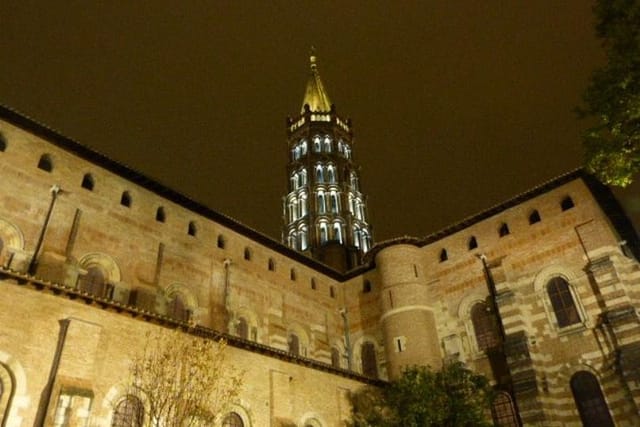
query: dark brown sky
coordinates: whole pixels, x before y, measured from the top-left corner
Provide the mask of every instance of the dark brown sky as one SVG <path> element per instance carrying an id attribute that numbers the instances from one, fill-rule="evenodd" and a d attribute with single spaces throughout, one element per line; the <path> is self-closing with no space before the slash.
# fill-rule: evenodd
<path id="1" fill-rule="evenodd" d="M 585 126 L 573 113 L 590 73 L 603 57 L 593 31 L 589 0 L 358 2 L 235 2 L 182 1 L 114 2 L 4 0 L 0 2 L 0 102 L 11 107 L 266 234 L 280 238 L 281 198 L 285 189 L 285 117 L 299 112 L 308 72 L 308 47 L 316 45 L 321 76 L 338 113 L 352 118 L 356 135 L 355 158 L 362 167 L 362 187 L 369 197 L 369 210 L 377 241 L 401 235 L 422 236 L 500 202 L 581 164 L 580 130 Z"/>

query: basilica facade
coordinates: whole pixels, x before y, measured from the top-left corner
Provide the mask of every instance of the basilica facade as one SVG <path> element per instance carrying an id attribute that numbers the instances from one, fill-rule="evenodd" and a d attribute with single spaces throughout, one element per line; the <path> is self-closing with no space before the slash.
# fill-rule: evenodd
<path id="1" fill-rule="evenodd" d="M 323 86 L 314 56 L 301 111 L 287 121 L 288 188 L 283 205 L 282 244 L 190 199 L 10 109 L 0 107 L 0 418 L 2 426 L 117 426 L 146 425 L 145 402 L 132 402 L 125 390 L 129 363 L 140 350 L 147 332 L 172 327 L 213 339 L 222 335 L 228 342 L 229 362 L 245 372 L 243 389 L 220 423 L 225 426 L 342 426 L 350 417 L 349 393 L 367 385 L 381 385 L 400 376 L 405 366 L 426 365 L 437 368 L 454 359 L 489 377 L 498 392 L 491 416 L 497 426 L 632 426 L 640 424 L 640 248 L 638 236 L 609 190 L 582 170 L 575 170 L 424 238 L 402 237 L 374 244 L 358 167 L 353 161 L 354 139 L 350 121 L 339 116 Z"/>

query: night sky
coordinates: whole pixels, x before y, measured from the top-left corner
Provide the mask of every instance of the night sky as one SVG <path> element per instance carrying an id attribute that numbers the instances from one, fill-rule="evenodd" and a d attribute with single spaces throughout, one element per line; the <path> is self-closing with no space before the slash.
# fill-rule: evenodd
<path id="1" fill-rule="evenodd" d="M 309 46 L 316 46 L 320 75 L 339 115 L 352 118 L 355 135 L 354 159 L 362 166 L 362 189 L 368 196 L 370 217 L 376 241 L 404 235 L 423 236 L 501 202 L 582 164 L 580 133 L 589 123 L 578 120 L 574 112 L 592 70 L 605 59 L 595 34 L 589 0 L 365 2 L 158 1 L 136 2 L 1 0 L 0 5 L 0 102 L 257 230 L 279 240 L 282 213 L 281 200 L 286 188 L 286 116 L 298 114 L 309 72 Z"/>

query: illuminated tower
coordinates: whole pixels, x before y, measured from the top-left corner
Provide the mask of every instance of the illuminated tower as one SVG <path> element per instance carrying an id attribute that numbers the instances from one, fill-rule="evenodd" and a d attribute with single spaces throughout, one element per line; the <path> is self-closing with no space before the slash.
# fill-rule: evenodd
<path id="1" fill-rule="evenodd" d="M 367 220 L 366 197 L 360 192 L 359 168 L 353 161 L 353 137 L 350 120 L 339 117 L 324 88 L 317 68 L 315 55 L 312 51 L 310 58 L 310 73 L 299 117 L 287 119 L 287 128 L 289 161 L 287 166 L 288 178 L 288 191 L 283 201 L 283 243 L 340 271 L 345 271 L 360 264 L 362 257 L 372 246 L 372 230 Z"/>

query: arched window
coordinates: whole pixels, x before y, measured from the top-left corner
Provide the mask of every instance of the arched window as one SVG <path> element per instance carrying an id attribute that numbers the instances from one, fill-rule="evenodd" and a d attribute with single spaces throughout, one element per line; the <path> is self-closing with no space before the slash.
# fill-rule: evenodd
<path id="1" fill-rule="evenodd" d="M 567 281 L 560 277 L 555 277 L 549 281 L 546 287 L 549 298 L 557 321 L 558 327 L 562 328 L 568 326 L 581 322 L 581 321 L 571 290 Z"/>
<path id="2" fill-rule="evenodd" d="M 311 278 L 311 279 L 310 283 L 311 287 L 312 290 L 316 290 L 317 289 L 317 285 L 315 279 L 316 278 Z"/>
<path id="3" fill-rule="evenodd" d="M 163 207 L 159 207 L 157 208 L 156 217 L 156 221 L 164 223 L 166 219 L 165 211 Z"/>
<path id="4" fill-rule="evenodd" d="M 43 154 L 40 158 L 38 164 L 38 168 L 47 172 L 52 172 L 53 168 L 53 164 L 51 158 L 49 154 Z"/>
<path id="5" fill-rule="evenodd" d="M 440 262 L 443 262 L 447 260 L 448 258 L 447 250 L 443 248 L 440 253 L 439 258 Z"/>
<path id="6" fill-rule="evenodd" d="M 251 260 L 251 250 L 249 248 L 245 248 L 244 251 L 244 259 L 247 260 Z"/>
<path id="7" fill-rule="evenodd" d="M 7 145 L 5 137 L 1 134 L 0 135 L 0 152 L 4 152 L 6 149 Z"/>
<path id="8" fill-rule="evenodd" d="M 291 156 L 293 161 L 298 160 L 300 157 L 300 148 L 297 146 L 295 146 L 291 151 Z"/>
<path id="9" fill-rule="evenodd" d="M 333 213 L 339 213 L 340 208 L 339 197 L 338 193 L 334 190 L 333 189 L 330 193 L 330 197 L 331 211 Z"/>
<path id="10" fill-rule="evenodd" d="M 224 419 L 222 425 L 222 427 L 244 427 L 244 422 L 243 422 L 241 417 L 236 413 L 234 412 L 230 412 Z"/>
<path id="11" fill-rule="evenodd" d="M 102 297 L 106 296 L 107 289 L 106 276 L 104 271 L 96 265 L 87 268 L 87 273 L 81 276 L 78 281 L 78 286 L 79 290 L 83 291 L 96 296 Z"/>
<path id="12" fill-rule="evenodd" d="M 344 153 L 344 157 L 347 159 L 349 159 L 351 156 L 351 150 L 350 148 L 346 143 L 343 149 Z"/>
<path id="13" fill-rule="evenodd" d="M 567 196 L 561 201 L 561 207 L 562 211 L 565 211 L 570 209 L 574 207 L 575 206 L 573 201 L 571 197 Z"/>
<path id="14" fill-rule="evenodd" d="M 298 204 L 299 208 L 299 217 L 301 218 L 307 215 L 307 209 L 308 211 L 307 204 L 307 194 L 305 193 L 301 193 L 300 195 Z"/>
<path id="15" fill-rule="evenodd" d="M 85 174 L 84 176 L 81 185 L 81 187 L 90 191 L 93 191 L 94 187 L 94 179 L 91 174 Z"/>
<path id="16" fill-rule="evenodd" d="M 342 230 L 342 224 L 338 221 L 337 221 L 333 223 L 333 240 L 337 241 L 342 244 L 343 243 Z"/>
<path id="17" fill-rule="evenodd" d="M 118 403 L 115 408 L 112 420 L 112 427 L 140 427 L 143 425 L 144 413 L 144 408 L 140 399 L 132 395 L 128 395 Z"/>
<path id="18" fill-rule="evenodd" d="M 499 427 L 519 427 L 519 423 L 517 418 L 513 401 L 510 395 L 506 392 L 501 391 L 497 393 L 492 405 L 492 416 L 495 425 Z"/>
<path id="19" fill-rule="evenodd" d="M 329 183 L 336 183 L 335 168 L 333 165 L 328 165 L 330 166 L 327 166 L 327 178 Z"/>
<path id="20" fill-rule="evenodd" d="M 336 347 L 332 347 L 331 350 L 331 365 L 336 368 L 340 368 L 341 367 L 340 358 L 340 352 Z"/>
<path id="21" fill-rule="evenodd" d="M 469 239 L 468 244 L 468 249 L 470 250 L 474 249 L 478 247 L 477 241 L 474 235 Z"/>
<path id="22" fill-rule="evenodd" d="M 536 210 L 534 210 L 529 216 L 529 225 L 537 223 L 541 221 L 541 218 L 539 212 Z"/>
<path id="23" fill-rule="evenodd" d="M 363 293 L 367 293 L 371 292 L 372 288 L 371 282 L 369 280 L 365 280 L 363 284 Z"/>
<path id="24" fill-rule="evenodd" d="M 14 391 L 15 383 L 14 377 L 12 372 L 8 370 L 6 366 L 0 364 L 0 420 L 4 420 L 4 417 L 8 415 L 9 405 L 11 397 Z"/>
<path id="25" fill-rule="evenodd" d="M 342 140 L 338 140 L 337 147 L 339 153 L 342 153 L 343 151 L 343 145 Z"/>
<path id="26" fill-rule="evenodd" d="M 326 213 L 326 209 L 325 196 L 324 191 L 321 190 L 317 192 L 317 212 L 320 214 L 324 214 Z"/>
<path id="27" fill-rule="evenodd" d="M 373 343 L 369 342 L 362 343 L 361 351 L 361 355 L 362 371 L 363 375 L 373 378 L 378 378 L 377 360 L 375 347 Z"/>
<path id="28" fill-rule="evenodd" d="M 368 230 L 364 229 L 363 229 L 361 233 L 361 243 L 362 243 L 361 247 L 363 252 L 367 252 L 369 250 L 371 242 L 370 241 L 370 236 Z"/>
<path id="29" fill-rule="evenodd" d="M 297 280 L 296 279 L 296 273 L 295 269 L 291 268 L 290 273 L 290 279 L 293 281 Z"/>
<path id="30" fill-rule="evenodd" d="M 269 258 L 268 263 L 268 270 L 271 271 L 275 271 L 275 261 L 271 258 Z"/>
<path id="31" fill-rule="evenodd" d="M 218 235 L 217 240 L 217 247 L 221 249 L 224 249 L 226 245 L 226 241 L 223 235 Z"/>
<path id="32" fill-rule="evenodd" d="M 287 239 L 287 245 L 290 247 L 295 249 L 296 247 L 296 241 L 297 237 L 295 232 L 294 230 L 290 230 Z"/>
<path id="33" fill-rule="evenodd" d="M 299 175 L 300 179 L 299 180 L 300 187 L 305 186 L 307 183 L 307 172 L 306 168 L 302 168 L 301 170 L 300 168 Z"/>
<path id="34" fill-rule="evenodd" d="M 321 150 L 321 140 L 319 136 L 315 136 L 313 139 L 313 151 L 317 153 L 319 153 Z"/>
<path id="35" fill-rule="evenodd" d="M 296 198 L 294 197 L 289 200 L 288 207 L 289 221 L 294 221 L 298 219 L 298 202 Z"/>
<path id="36" fill-rule="evenodd" d="M 315 167 L 315 172 L 316 182 L 318 183 L 322 183 L 324 182 L 323 167 L 322 165 L 318 164 Z"/>
<path id="37" fill-rule="evenodd" d="M 322 425 L 317 419 L 313 418 L 311 419 L 309 419 L 304 422 L 304 427 L 322 427 Z"/>
<path id="38" fill-rule="evenodd" d="M 304 226 L 299 229 L 299 231 L 298 235 L 300 242 L 300 250 L 306 250 L 308 246 L 308 233 L 307 228 L 308 227 Z"/>
<path id="39" fill-rule="evenodd" d="M 485 351 L 498 345 L 499 343 L 499 337 L 496 317 L 485 303 L 479 302 L 474 305 L 471 310 L 471 318 L 474 330 L 476 340 L 479 351 Z"/>
<path id="40" fill-rule="evenodd" d="M 299 339 L 297 335 L 293 333 L 291 333 L 288 338 L 288 352 L 296 356 L 300 356 L 300 344 Z"/>
<path id="41" fill-rule="evenodd" d="M 292 190 L 296 190 L 299 186 L 298 176 L 297 172 L 293 172 L 290 179 L 291 185 Z"/>
<path id="42" fill-rule="evenodd" d="M 181 295 L 175 294 L 169 299 L 168 310 L 168 314 L 170 317 L 179 321 L 188 322 L 191 317 L 191 310 L 189 310 L 183 299 Z"/>
<path id="43" fill-rule="evenodd" d="M 328 227 L 326 222 L 320 222 L 319 225 L 319 229 L 320 243 L 322 244 L 327 242 L 328 238 Z"/>
<path id="44" fill-rule="evenodd" d="M 236 329 L 236 333 L 239 337 L 244 339 L 248 339 L 249 335 L 249 328 L 247 320 L 244 317 L 240 317 L 237 322 Z"/>
<path id="45" fill-rule="evenodd" d="M 356 213 L 356 218 L 360 220 L 364 220 L 365 216 L 364 208 L 364 204 L 360 199 L 356 199 L 355 201 Z"/>
<path id="46" fill-rule="evenodd" d="M 122 194 L 120 203 L 121 205 L 126 207 L 130 207 L 131 205 L 132 200 L 130 195 L 129 192 L 125 191 Z"/>
<path id="47" fill-rule="evenodd" d="M 503 237 L 510 234 L 510 231 L 508 226 L 506 223 L 502 223 L 499 229 L 499 237 Z"/>
<path id="48" fill-rule="evenodd" d="M 188 235 L 193 236 L 195 237 L 197 233 L 197 227 L 194 221 L 190 221 L 188 225 Z"/>
<path id="49" fill-rule="evenodd" d="M 353 190 L 358 191 L 358 179 L 357 175 L 355 171 L 351 171 L 350 176 L 350 186 L 351 186 Z"/>
<path id="50" fill-rule="evenodd" d="M 324 151 L 328 153 L 330 153 L 332 150 L 332 142 L 330 137 L 329 136 L 325 136 L 324 141 Z"/>
<path id="51" fill-rule="evenodd" d="M 300 143 L 300 151 L 302 156 L 306 155 L 307 153 L 307 141 L 303 139 Z"/>
<path id="52" fill-rule="evenodd" d="M 353 233 L 353 239 L 354 245 L 358 248 L 362 247 L 361 246 L 361 231 L 358 226 L 354 226 Z"/>
<path id="53" fill-rule="evenodd" d="M 614 426 L 610 413 L 597 379 L 593 374 L 587 371 L 579 371 L 574 374 L 570 381 L 571 390 L 579 413 L 584 427 L 605 427 Z"/>

